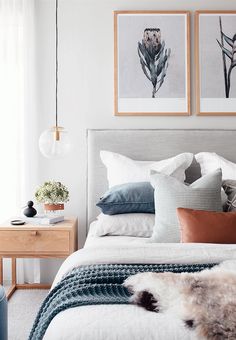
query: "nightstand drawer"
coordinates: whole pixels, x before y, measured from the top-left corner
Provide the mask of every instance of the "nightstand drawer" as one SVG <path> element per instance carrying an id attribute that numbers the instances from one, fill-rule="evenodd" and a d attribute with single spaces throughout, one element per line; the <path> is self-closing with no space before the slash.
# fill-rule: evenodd
<path id="1" fill-rule="evenodd" d="M 63 230 L 0 230 L 0 253 L 11 253 L 18 252 L 27 254 L 28 252 L 37 254 L 42 253 L 69 253 L 70 247 L 70 235 L 69 231 Z"/>

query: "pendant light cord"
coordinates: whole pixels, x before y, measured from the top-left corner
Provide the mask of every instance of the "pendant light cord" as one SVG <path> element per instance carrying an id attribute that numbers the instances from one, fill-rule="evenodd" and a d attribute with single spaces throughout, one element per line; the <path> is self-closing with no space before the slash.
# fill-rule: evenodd
<path id="1" fill-rule="evenodd" d="M 56 0 L 56 104 L 56 129 L 58 126 L 58 0 Z"/>

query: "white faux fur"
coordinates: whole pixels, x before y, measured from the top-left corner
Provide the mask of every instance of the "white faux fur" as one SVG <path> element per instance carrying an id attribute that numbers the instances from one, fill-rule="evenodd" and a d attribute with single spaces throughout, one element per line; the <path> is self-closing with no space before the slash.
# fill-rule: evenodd
<path id="1" fill-rule="evenodd" d="M 225 261 L 211 269 L 207 269 L 197 273 L 183 273 L 179 274 L 169 273 L 140 273 L 127 278 L 124 284 L 133 294 L 130 301 L 142 306 L 151 311 L 173 313 L 178 317 L 190 324 L 200 336 L 208 339 L 221 340 L 225 339 L 236 340 L 236 260 L 232 261 Z"/>

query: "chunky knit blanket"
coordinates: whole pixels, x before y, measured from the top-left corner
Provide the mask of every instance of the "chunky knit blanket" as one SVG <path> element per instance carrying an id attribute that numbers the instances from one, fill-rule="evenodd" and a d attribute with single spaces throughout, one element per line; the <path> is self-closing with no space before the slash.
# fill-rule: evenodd
<path id="1" fill-rule="evenodd" d="M 177 273 L 184 272 L 197 272 L 214 266 L 214 264 L 194 264 L 190 265 L 168 264 L 106 264 L 102 265 L 93 265 L 81 266 L 74 269 L 66 275 L 48 295 L 44 301 L 39 311 L 30 334 L 29 340 L 42 340 L 47 328 L 54 317 L 60 312 L 69 308 L 87 305 L 108 304 L 128 304 L 129 300 L 130 294 L 122 284 L 126 278 L 139 272 L 165 272 L 169 271 Z"/>

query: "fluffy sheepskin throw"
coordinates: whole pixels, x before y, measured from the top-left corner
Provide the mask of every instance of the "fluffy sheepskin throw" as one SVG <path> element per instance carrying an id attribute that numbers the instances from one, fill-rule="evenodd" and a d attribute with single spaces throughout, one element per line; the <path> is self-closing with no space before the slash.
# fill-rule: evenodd
<path id="1" fill-rule="evenodd" d="M 124 285 L 133 295 L 131 297 L 131 302 L 141 306 L 150 311 L 157 312 L 162 312 L 167 311 L 173 313 L 184 321 L 186 326 L 194 330 L 200 339 L 223 340 L 236 340 L 236 261 L 225 261 L 211 269 L 207 269 L 198 273 L 182 273 L 178 274 L 172 273 L 141 273 L 131 276 L 125 280 Z"/>

